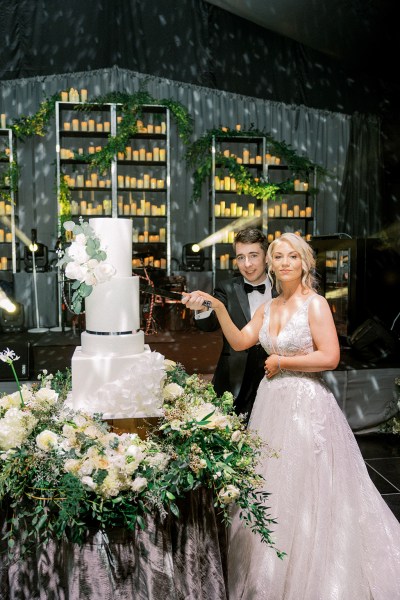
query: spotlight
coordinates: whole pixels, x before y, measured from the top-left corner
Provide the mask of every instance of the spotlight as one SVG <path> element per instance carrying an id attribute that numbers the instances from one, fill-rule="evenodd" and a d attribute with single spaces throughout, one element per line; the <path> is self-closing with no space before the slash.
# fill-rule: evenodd
<path id="1" fill-rule="evenodd" d="M 0 308 L 10 314 L 15 312 L 17 307 L 15 303 L 8 297 L 4 290 L 0 287 Z"/>
<path id="2" fill-rule="evenodd" d="M 193 243 L 188 243 L 183 246 L 182 253 L 182 263 L 184 270 L 191 271 L 200 271 L 204 270 L 204 260 L 205 262 L 204 250 L 200 248 L 199 244 Z"/>
<path id="3" fill-rule="evenodd" d="M 4 307 L 0 308 L 0 327 L 3 332 L 22 332 L 24 325 L 24 309 L 23 305 L 17 302 L 13 302 L 14 309 L 12 312 L 8 312 Z"/>
<path id="4" fill-rule="evenodd" d="M 35 261 L 35 267 L 37 272 L 44 272 L 48 270 L 48 248 L 43 244 L 37 242 L 37 234 L 36 229 L 32 229 L 32 236 L 31 243 L 25 246 L 24 254 L 25 272 L 33 272 L 33 261 Z"/>

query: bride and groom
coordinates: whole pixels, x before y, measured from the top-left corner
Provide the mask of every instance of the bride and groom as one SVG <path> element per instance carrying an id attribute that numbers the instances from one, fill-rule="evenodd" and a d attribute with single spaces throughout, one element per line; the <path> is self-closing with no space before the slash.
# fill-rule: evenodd
<path id="1" fill-rule="evenodd" d="M 315 264 L 312 248 L 296 234 L 285 234 L 270 244 L 266 256 L 264 246 L 250 233 L 258 230 L 244 230 L 236 240 L 235 249 L 240 271 L 248 283 L 254 283 L 254 265 L 268 265 L 268 276 L 278 294 L 275 298 L 263 299 L 246 325 L 235 324 L 229 315 L 229 298 L 197 291 L 186 294 L 182 301 L 192 310 L 203 311 L 202 303 L 207 299 L 222 329 L 226 342 L 234 351 L 246 357 L 246 350 L 260 342 L 267 354 L 249 423 L 278 454 L 278 458 L 266 458 L 259 467 L 270 493 L 270 514 L 277 519 L 275 535 L 276 548 L 287 553 L 282 560 L 242 524 L 238 514 L 233 515 L 228 558 L 229 600 L 394 600 L 400 597 L 400 525 L 371 481 L 354 436 L 334 397 L 319 375 L 322 371 L 336 368 L 339 360 L 339 343 L 330 309 L 326 300 L 315 292 L 314 270 Z M 251 371 L 256 379 L 260 374 L 260 365 L 245 365 L 244 387 Z M 252 291 L 248 296 L 263 295 Z"/>

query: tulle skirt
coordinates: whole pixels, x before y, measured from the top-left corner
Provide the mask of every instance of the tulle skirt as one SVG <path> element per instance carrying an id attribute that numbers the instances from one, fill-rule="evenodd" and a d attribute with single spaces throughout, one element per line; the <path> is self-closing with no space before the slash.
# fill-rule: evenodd
<path id="1" fill-rule="evenodd" d="M 243 525 L 235 513 L 230 532 L 229 563 L 229 600 L 400 600 L 400 525 L 371 481 L 354 436 L 334 397 L 316 374 L 284 373 L 270 380 L 264 379 L 260 385 L 248 427 L 256 430 L 278 454 L 278 458 L 266 457 L 260 464 L 260 471 L 266 479 L 265 489 L 270 493 L 270 514 L 277 519 L 273 535 L 277 547 L 288 555 L 279 560 L 273 549 L 260 542 L 258 537 Z"/>

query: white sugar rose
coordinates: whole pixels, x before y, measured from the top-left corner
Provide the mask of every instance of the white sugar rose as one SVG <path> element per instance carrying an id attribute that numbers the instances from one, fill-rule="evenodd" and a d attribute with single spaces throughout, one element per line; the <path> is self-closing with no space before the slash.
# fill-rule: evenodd
<path id="1" fill-rule="evenodd" d="M 94 269 L 93 273 L 97 283 L 101 283 L 107 281 L 115 274 L 116 270 L 114 266 L 109 263 L 103 262 L 97 265 Z"/>
<path id="2" fill-rule="evenodd" d="M 88 271 L 86 266 L 78 264 L 75 262 L 68 262 L 65 269 L 65 274 L 67 278 L 71 279 L 75 279 L 81 282 L 84 282 L 86 276 Z"/>
<path id="3" fill-rule="evenodd" d="M 163 398 L 168 401 L 173 400 L 178 398 L 184 394 L 184 389 L 179 385 L 175 383 L 169 383 L 164 387 L 162 392 L 163 394 Z"/>
<path id="4" fill-rule="evenodd" d="M 221 501 L 225 504 L 229 504 L 233 502 L 239 497 L 240 493 L 240 491 L 234 486 L 230 484 L 229 484 L 219 492 L 218 496 Z"/>
<path id="5" fill-rule="evenodd" d="M 57 435 L 53 432 L 49 430 L 44 430 L 36 436 L 36 443 L 38 447 L 42 450 L 46 452 L 50 451 L 58 445 L 58 439 Z"/>
<path id="6" fill-rule="evenodd" d="M 86 263 L 90 258 L 86 251 L 86 246 L 74 240 L 68 250 L 68 256 L 73 259 L 73 261 L 80 263 Z M 77 236 L 78 239 L 81 236 Z M 82 239 L 85 239 L 84 235 Z"/>

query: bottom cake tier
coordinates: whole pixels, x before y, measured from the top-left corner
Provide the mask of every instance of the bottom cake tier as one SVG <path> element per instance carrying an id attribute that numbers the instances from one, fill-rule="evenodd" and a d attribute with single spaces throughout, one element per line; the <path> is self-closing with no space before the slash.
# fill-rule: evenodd
<path id="1" fill-rule="evenodd" d="M 157 352 L 151 351 L 149 346 L 145 345 L 143 353 L 131 355 L 108 356 L 90 355 L 83 352 L 81 347 L 77 347 L 72 358 L 72 392 L 69 396 L 67 402 L 73 409 L 91 413 L 102 413 L 104 419 L 115 419 L 147 417 L 154 417 L 162 415 L 162 382 L 165 376 L 164 363 L 164 356 Z"/>

